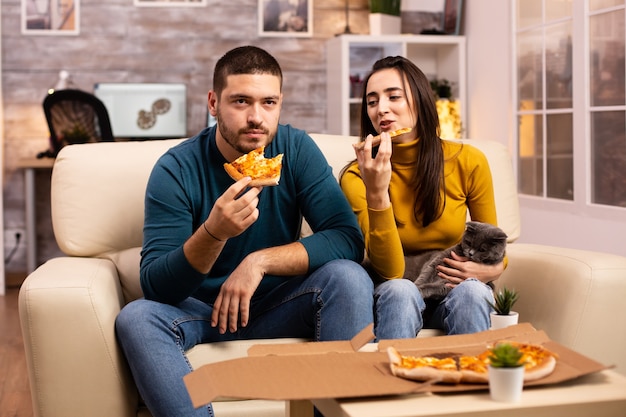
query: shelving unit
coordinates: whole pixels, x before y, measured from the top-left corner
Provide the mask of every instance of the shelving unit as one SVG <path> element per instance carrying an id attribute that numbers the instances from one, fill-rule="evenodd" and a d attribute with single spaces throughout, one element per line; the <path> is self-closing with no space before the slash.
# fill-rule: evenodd
<path id="1" fill-rule="evenodd" d="M 466 130 L 466 42 L 464 36 L 434 35 L 383 35 L 379 36 L 359 35 L 341 35 L 327 41 L 327 133 L 347 135 L 359 135 L 359 118 L 362 92 L 359 84 L 351 82 L 351 76 L 364 78 L 375 61 L 383 57 L 393 55 L 405 56 L 415 63 L 429 78 L 448 79 L 453 85 L 453 97 L 461 102 L 461 116 L 463 125 Z"/>

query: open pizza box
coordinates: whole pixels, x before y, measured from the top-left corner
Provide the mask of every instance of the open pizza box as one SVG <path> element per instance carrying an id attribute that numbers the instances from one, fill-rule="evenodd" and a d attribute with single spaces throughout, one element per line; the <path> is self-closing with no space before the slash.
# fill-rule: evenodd
<path id="1" fill-rule="evenodd" d="M 549 339 L 545 332 L 536 330 L 530 324 L 524 323 L 503 329 L 487 331 L 469 335 L 460 335 L 410 339 L 384 340 L 375 345 L 367 343 L 374 339 L 371 325 L 349 341 L 254 345 L 249 349 L 247 357 L 205 365 L 185 376 L 184 380 L 193 403 L 197 407 L 205 405 L 220 397 L 229 397 L 243 399 L 294 400 L 324 398 L 348 398 L 396 395 L 423 392 L 449 392 L 487 389 L 487 384 L 467 384 L 449 385 L 422 383 L 397 377 L 391 374 L 386 348 L 393 345 L 401 354 L 414 355 L 426 355 L 435 353 L 478 354 L 497 341 L 508 340 L 542 345 L 558 355 L 556 368 L 552 374 L 540 380 L 529 382 L 526 386 L 553 384 L 573 379 L 609 368 L 604 365 L 571 350 Z"/>

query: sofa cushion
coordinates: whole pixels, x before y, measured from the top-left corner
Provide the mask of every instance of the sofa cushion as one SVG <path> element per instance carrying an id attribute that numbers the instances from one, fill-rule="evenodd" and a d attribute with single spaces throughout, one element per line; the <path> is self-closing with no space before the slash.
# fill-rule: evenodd
<path id="1" fill-rule="evenodd" d="M 116 252 L 106 254 L 102 257 L 109 259 L 114 263 L 118 273 L 125 301 L 127 303 L 136 299 L 143 297 L 143 293 L 140 284 L 140 257 L 141 247 L 136 247 Z"/>

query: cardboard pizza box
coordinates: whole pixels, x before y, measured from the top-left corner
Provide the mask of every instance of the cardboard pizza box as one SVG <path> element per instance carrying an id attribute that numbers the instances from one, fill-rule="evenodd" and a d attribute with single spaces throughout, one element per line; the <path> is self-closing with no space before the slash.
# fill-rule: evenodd
<path id="1" fill-rule="evenodd" d="M 541 344 L 558 355 L 557 366 L 552 374 L 540 380 L 527 383 L 527 386 L 553 384 L 603 370 L 608 367 L 569 349 L 549 339 L 545 332 L 536 330 L 528 322 L 506 328 L 473 334 L 410 339 L 384 340 L 376 344 L 368 344 L 374 338 L 371 324 L 350 341 L 255 345 L 250 348 L 246 357 L 205 365 L 185 376 L 184 380 L 193 403 L 197 407 L 205 405 L 219 397 L 229 397 L 243 399 L 294 400 L 325 398 L 349 398 L 397 395 L 421 392 L 450 392 L 487 389 L 486 384 L 468 384 L 448 385 L 423 383 L 396 377 L 391 374 L 386 348 L 392 345 L 403 354 L 420 355 L 446 352 L 468 354 L 480 353 L 493 343 L 504 340 Z"/>

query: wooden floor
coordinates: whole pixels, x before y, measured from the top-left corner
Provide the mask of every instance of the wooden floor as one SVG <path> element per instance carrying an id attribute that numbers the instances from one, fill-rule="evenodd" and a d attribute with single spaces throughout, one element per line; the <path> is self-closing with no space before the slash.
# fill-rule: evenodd
<path id="1" fill-rule="evenodd" d="M 17 301 L 19 288 L 11 287 L 6 290 L 6 296 L 0 296 L 0 417 L 33 417 L 31 398 L 28 381 L 23 344 L 19 322 Z"/>

